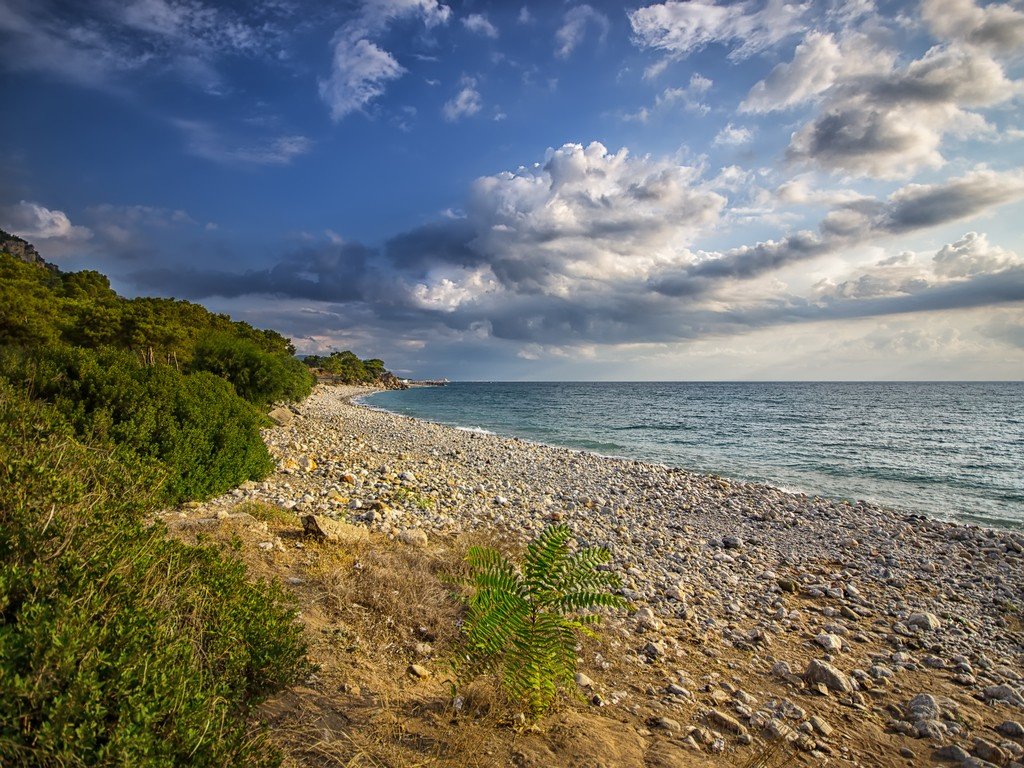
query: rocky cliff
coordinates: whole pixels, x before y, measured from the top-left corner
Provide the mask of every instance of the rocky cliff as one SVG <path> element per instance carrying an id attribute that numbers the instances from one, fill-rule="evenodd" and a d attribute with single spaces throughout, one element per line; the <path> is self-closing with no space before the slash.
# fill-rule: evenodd
<path id="1" fill-rule="evenodd" d="M 0 252 L 5 252 L 27 263 L 34 264 L 52 271 L 59 270 L 56 266 L 45 261 L 32 244 L 17 236 L 0 229 Z"/>

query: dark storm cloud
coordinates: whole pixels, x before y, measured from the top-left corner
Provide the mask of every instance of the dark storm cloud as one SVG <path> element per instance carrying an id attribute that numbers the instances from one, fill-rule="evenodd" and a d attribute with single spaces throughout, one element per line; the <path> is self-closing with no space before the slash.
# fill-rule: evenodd
<path id="1" fill-rule="evenodd" d="M 1024 173 L 1000 173 L 993 171 L 978 171 L 940 185 L 910 185 L 892 196 L 878 221 L 876 228 L 893 233 L 902 233 L 971 217 L 989 208 L 1024 198 Z"/>
<path id="2" fill-rule="evenodd" d="M 463 218 L 430 223 L 394 237 L 387 241 L 385 248 L 388 260 L 399 270 L 417 271 L 424 272 L 439 263 L 467 267 L 477 266 L 486 259 L 469 245 L 477 234 L 471 224 Z"/>
<path id="3" fill-rule="evenodd" d="M 164 268 L 132 272 L 127 278 L 139 288 L 194 299 L 200 299 L 218 296 L 231 298 L 248 295 L 282 296 L 332 302 L 356 301 L 364 298 L 363 290 L 369 266 L 376 256 L 376 252 L 358 243 L 302 249 L 266 270 L 251 270 L 239 273 L 191 268 Z"/>
<path id="4" fill-rule="evenodd" d="M 1004 304 L 1022 298 L 1019 262 L 1015 254 L 988 243 L 983 234 L 971 233 L 943 249 L 933 264 L 855 274 L 807 298 L 764 287 L 737 291 L 744 282 L 883 238 L 970 217 L 1024 196 L 1024 173 L 980 170 L 933 185 L 907 184 L 885 199 L 862 198 L 834 206 L 816 231 L 802 231 L 720 253 L 691 250 L 689 243 L 701 232 L 714 230 L 726 200 L 701 179 L 699 171 L 648 157 L 637 158 L 593 144 L 553 149 L 545 165 L 480 179 L 473 186 L 465 218 L 442 219 L 396 235 L 378 249 L 355 243 L 320 245 L 297 250 L 266 269 L 241 272 L 166 267 L 132 274 L 137 287 L 191 298 L 272 296 L 291 301 L 294 320 L 278 322 L 280 328 L 314 340 L 322 330 L 391 339 L 457 337 L 542 345 L 674 342 L 792 323 Z"/>

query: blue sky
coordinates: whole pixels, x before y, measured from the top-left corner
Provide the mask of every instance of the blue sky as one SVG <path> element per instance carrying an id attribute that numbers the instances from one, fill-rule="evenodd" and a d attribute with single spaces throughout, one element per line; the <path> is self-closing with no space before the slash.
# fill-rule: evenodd
<path id="1" fill-rule="evenodd" d="M 669 2 L 652 4 L 406 0 L 206 2 L 202 0 L 0 0 L 0 62 L 8 111 L 0 127 L 0 226 L 34 241 L 44 256 L 66 269 L 99 268 L 122 293 L 184 297 L 292 336 L 301 353 L 350 348 L 409 375 L 474 379 L 908 379 L 1021 378 L 1024 373 L 1024 124 L 1024 5 L 960 0 L 909 2 Z"/>

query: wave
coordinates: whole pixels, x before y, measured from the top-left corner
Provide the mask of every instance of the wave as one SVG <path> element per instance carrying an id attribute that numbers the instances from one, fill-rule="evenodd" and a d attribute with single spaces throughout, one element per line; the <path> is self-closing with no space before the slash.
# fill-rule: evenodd
<path id="1" fill-rule="evenodd" d="M 496 433 L 481 427 L 475 426 L 465 427 L 467 426 L 456 426 L 455 429 L 459 431 L 485 435 L 495 435 Z"/>

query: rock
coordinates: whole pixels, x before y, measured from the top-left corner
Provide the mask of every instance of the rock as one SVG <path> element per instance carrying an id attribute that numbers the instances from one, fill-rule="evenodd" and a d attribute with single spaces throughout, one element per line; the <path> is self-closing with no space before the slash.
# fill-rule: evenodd
<path id="1" fill-rule="evenodd" d="M 648 642 L 641 648 L 640 653 L 649 659 L 656 660 L 665 657 L 665 647 L 664 643 L 659 641 L 660 642 Z"/>
<path id="2" fill-rule="evenodd" d="M 1024 707 L 1024 696 L 1010 685 L 1006 684 L 987 686 L 983 691 L 984 699 L 990 700 L 1000 701 L 1022 707 Z"/>
<path id="3" fill-rule="evenodd" d="M 729 535 L 722 538 L 722 544 L 725 549 L 740 549 L 744 546 L 744 542 L 740 537 L 733 535 Z"/>
<path id="4" fill-rule="evenodd" d="M 577 672 L 575 675 L 575 683 L 582 688 L 590 689 L 595 686 L 594 681 L 582 672 Z"/>
<path id="5" fill-rule="evenodd" d="M 942 625 L 941 621 L 934 613 L 924 612 L 912 613 L 903 623 L 907 626 L 929 631 L 938 630 Z"/>
<path id="6" fill-rule="evenodd" d="M 843 642 L 841 638 L 833 634 L 823 633 L 816 636 L 815 641 L 821 647 L 830 652 L 842 650 Z"/>
<path id="7" fill-rule="evenodd" d="M 929 694 L 917 694 L 903 707 L 910 721 L 937 720 L 943 718 L 944 712 L 936 697 Z"/>
<path id="8" fill-rule="evenodd" d="M 933 755 L 936 759 L 949 762 L 962 763 L 970 757 L 970 754 L 960 746 L 953 744 L 949 744 L 935 751 Z"/>
<path id="9" fill-rule="evenodd" d="M 1001 734 L 1008 737 L 1018 739 L 1024 739 L 1024 725 L 1016 721 L 1006 720 L 994 729 Z"/>
<path id="10" fill-rule="evenodd" d="M 819 734 L 824 737 L 828 737 L 834 732 L 834 728 L 826 721 L 820 717 L 815 715 L 810 718 L 809 722 L 812 728 Z"/>
<path id="11" fill-rule="evenodd" d="M 942 739 L 948 729 L 943 722 L 935 719 L 923 719 L 913 723 L 913 734 L 918 738 L 928 738 L 938 741 Z"/>
<path id="12" fill-rule="evenodd" d="M 641 607 L 634 615 L 638 625 L 642 629 L 647 629 L 656 631 L 662 629 L 664 625 L 662 621 L 658 618 L 650 607 Z"/>
<path id="13" fill-rule="evenodd" d="M 397 535 L 398 539 L 403 543 L 411 546 L 422 547 L 427 546 L 428 540 L 427 535 L 422 529 L 403 529 Z"/>
<path id="14" fill-rule="evenodd" d="M 413 663 L 407 669 L 407 673 L 416 678 L 423 679 L 430 677 L 431 673 L 428 669 L 421 665 Z"/>
<path id="15" fill-rule="evenodd" d="M 796 738 L 797 734 L 791 727 L 778 718 L 770 718 L 763 728 L 765 732 L 771 739 L 784 739 L 787 741 L 791 741 Z"/>
<path id="16" fill-rule="evenodd" d="M 735 734 L 743 734 L 747 732 L 746 727 L 730 715 L 716 709 L 712 709 L 707 716 L 710 721 L 719 727 Z"/>
<path id="17" fill-rule="evenodd" d="M 822 684 L 831 690 L 839 692 L 852 692 L 854 689 L 849 677 L 827 662 L 816 659 L 811 659 L 803 675 L 803 679 L 809 684 Z"/>
<path id="18" fill-rule="evenodd" d="M 675 732 L 681 731 L 681 726 L 679 722 L 673 719 L 666 717 L 657 717 L 648 723 L 652 727 Z"/>
<path id="19" fill-rule="evenodd" d="M 331 542 L 350 544 L 369 540 L 369 530 L 361 525 L 356 525 L 332 519 L 328 517 L 316 515 L 307 515 L 302 518 L 303 529 L 306 535 Z"/>
<path id="20" fill-rule="evenodd" d="M 288 408 L 279 407 L 272 410 L 267 415 L 276 426 L 287 426 L 293 423 L 294 419 L 294 415 Z"/>
<path id="21" fill-rule="evenodd" d="M 981 738 L 977 738 L 975 742 L 975 746 L 973 751 L 974 755 L 983 760 L 1000 765 L 1004 763 L 1009 759 L 1009 755 L 1000 747 L 993 743 Z"/>
<path id="22" fill-rule="evenodd" d="M 779 579 L 777 583 L 779 587 L 783 592 L 796 593 L 799 591 L 799 586 L 796 581 L 789 579 Z"/>
<path id="23" fill-rule="evenodd" d="M 785 680 L 789 678 L 793 674 L 790 665 L 785 661 L 779 661 L 772 665 L 771 671 L 772 675 L 778 678 Z"/>

